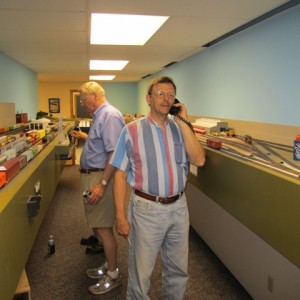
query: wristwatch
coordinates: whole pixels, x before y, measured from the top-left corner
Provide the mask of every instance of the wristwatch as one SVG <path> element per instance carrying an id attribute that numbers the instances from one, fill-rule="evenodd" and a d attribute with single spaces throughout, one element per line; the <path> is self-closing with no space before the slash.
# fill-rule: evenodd
<path id="1" fill-rule="evenodd" d="M 102 179 L 101 182 L 102 185 L 105 186 L 107 185 L 107 181 L 104 179 Z"/>

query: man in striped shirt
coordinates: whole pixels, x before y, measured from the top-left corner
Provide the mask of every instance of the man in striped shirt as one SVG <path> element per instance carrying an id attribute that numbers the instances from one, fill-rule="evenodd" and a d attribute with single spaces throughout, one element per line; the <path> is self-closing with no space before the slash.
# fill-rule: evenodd
<path id="1" fill-rule="evenodd" d="M 147 116 L 130 123 L 123 128 L 118 144 L 112 157 L 110 163 L 117 168 L 114 185 L 114 194 L 116 209 L 116 231 L 129 240 L 128 252 L 128 278 L 127 299 L 134 300 L 140 300 L 149 299 L 150 279 L 158 253 L 161 250 L 163 271 L 163 299 L 183 299 L 187 282 L 189 216 L 184 189 L 186 184 L 189 161 L 198 166 L 202 166 L 205 162 L 205 151 L 196 138 L 187 117 L 187 112 L 184 103 L 175 104 L 179 109 L 179 114 L 173 117 L 169 116 L 169 112 L 175 101 L 176 91 L 176 85 L 170 77 L 162 77 L 151 80 L 146 98 L 151 110 Z M 133 189 L 128 209 L 128 218 L 126 212 L 126 196 L 127 182 Z"/>

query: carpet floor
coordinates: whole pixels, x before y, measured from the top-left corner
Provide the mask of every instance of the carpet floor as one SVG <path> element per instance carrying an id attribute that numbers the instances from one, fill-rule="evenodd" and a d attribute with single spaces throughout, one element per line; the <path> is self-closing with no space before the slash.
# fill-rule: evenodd
<path id="1" fill-rule="evenodd" d="M 106 294 L 99 296 L 89 294 L 87 287 L 97 282 L 85 275 L 86 268 L 97 267 L 104 261 L 104 254 L 85 255 L 85 246 L 80 245 L 81 238 L 90 236 L 91 232 L 86 223 L 80 188 L 78 165 L 64 167 L 54 198 L 42 223 L 26 265 L 26 270 L 31 289 L 32 300 L 62 300 L 107 299 L 112 300 L 125 299 L 127 282 L 127 240 L 117 235 L 118 249 L 118 262 L 123 285 Z M 190 232 L 189 277 L 185 300 L 247 300 L 252 298 L 208 247 L 195 231 L 191 228 Z M 159 257 L 153 273 L 149 295 L 152 300 L 161 299 L 161 263 Z M 54 236 L 57 251 L 52 255 L 47 254 L 47 242 L 50 235 Z"/>

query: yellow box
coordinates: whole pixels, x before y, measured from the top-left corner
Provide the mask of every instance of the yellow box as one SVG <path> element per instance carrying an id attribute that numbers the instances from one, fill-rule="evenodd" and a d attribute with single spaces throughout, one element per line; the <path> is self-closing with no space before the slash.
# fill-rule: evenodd
<path id="1" fill-rule="evenodd" d="M 29 300 L 31 300 L 31 294 L 30 287 L 26 273 L 26 272 L 27 271 L 23 270 L 22 274 L 17 287 L 15 293 L 13 300 L 16 300 L 24 294 L 25 294 L 29 297 L 26 298 Z"/>
<path id="2" fill-rule="evenodd" d="M 46 133 L 45 129 L 39 129 L 41 130 L 37 130 L 37 131 L 39 135 L 40 140 L 42 138 L 46 135 Z"/>

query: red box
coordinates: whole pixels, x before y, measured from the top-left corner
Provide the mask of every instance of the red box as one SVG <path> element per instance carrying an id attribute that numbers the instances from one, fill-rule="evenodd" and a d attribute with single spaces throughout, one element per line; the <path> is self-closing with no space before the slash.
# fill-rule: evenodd
<path id="1" fill-rule="evenodd" d="M 221 149 L 222 145 L 222 142 L 220 140 L 216 139 L 212 139 L 208 138 L 207 141 L 207 145 L 212 148 L 217 149 Z"/>
<path id="2" fill-rule="evenodd" d="M 8 181 L 12 179 L 15 175 L 17 175 L 20 169 L 20 163 L 18 158 L 16 157 L 14 157 L 4 163 L 0 166 L 0 172 L 5 172 L 6 174 L 6 180 Z"/>
<path id="3" fill-rule="evenodd" d="M 6 177 L 6 173 L 4 172 L 0 172 L 0 188 L 2 188 L 7 182 Z"/>
<path id="4" fill-rule="evenodd" d="M 20 114 L 16 114 L 16 121 L 17 125 L 19 123 L 28 123 L 28 114 L 26 113 L 22 113 Z"/>

